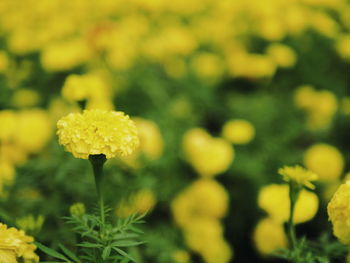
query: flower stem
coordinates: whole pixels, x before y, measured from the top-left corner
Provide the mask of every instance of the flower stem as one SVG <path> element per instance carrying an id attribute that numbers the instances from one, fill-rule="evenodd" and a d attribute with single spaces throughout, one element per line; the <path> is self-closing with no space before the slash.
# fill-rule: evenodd
<path id="1" fill-rule="evenodd" d="M 291 248 L 294 250 L 296 248 L 297 242 L 295 230 L 294 218 L 295 206 L 297 200 L 299 195 L 300 189 L 301 188 L 296 186 L 292 183 L 290 183 L 289 187 L 290 207 L 290 214 L 288 224 L 288 237 L 290 242 Z"/>
<path id="2" fill-rule="evenodd" d="M 89 155 L 89 159 L 92 165 L 94 174 L 96 190 L 97 192 L 98 199 L 100 211 L 100 218 L 103 225 L 105 222 L 105 214 L 104 207 L 103 190 L 102 192 L 104 175 L 103 172 L 103 166 L 106 161 L 107 160 L 105 155 L 104 154 L 100 154 L 98 155 Z"/>

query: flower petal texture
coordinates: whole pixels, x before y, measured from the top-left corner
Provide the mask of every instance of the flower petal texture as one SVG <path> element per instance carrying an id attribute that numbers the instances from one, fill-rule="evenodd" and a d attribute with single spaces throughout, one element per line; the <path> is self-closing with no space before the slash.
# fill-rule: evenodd
<path id="1" fill-rule="evenodd" d="M 82 113 L 71 113 L 58 121 L 57 125 L 58 129 L 59 143 L 65 146 L 66 150 L 72 153 L 77 158 L 88 159 L 89 155 L 93 155 L 104 154 L 107 159 L 119 156 L 126 156 L 131 154 L 139 145 L 139 140 L 136 126 L 130 118 L 122 112 L 112 111 L 107 111 L 95 109 L 93 110 L 86 110 Z"/>

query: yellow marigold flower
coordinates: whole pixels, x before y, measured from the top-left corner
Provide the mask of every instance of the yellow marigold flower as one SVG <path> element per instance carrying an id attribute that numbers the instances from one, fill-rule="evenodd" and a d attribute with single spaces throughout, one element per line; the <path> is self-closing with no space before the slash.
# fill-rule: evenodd
<path id="1" fill-rule="evenodd" d="M 1 125 L 0 134 L 0 141 L 2 141 L 2 142 L 11 140 L 16 129 L 16 123 L 17 121 L 15 112 L 11 110 L 4 110 L 0 111 L 0 121 Z"/>
<path id="2" fill-rule="evenodd" d="M 333 225 L 333 232 L 336 237 L 343 243 L 349 245 L 350 243 L 350 202 L 350 181 L 348 181 L 341 185 L 335 193 L 328 205 L 328 211 L 329 219 Z"/>
<path id="3" fill-rule="evenodd" d="M 177 263 L 189 263 L 190 261 L 190 256 L 188 252 L 184 250 L 176 250 L 172 255 L 173 260 Z"/>
<path id="4" fill-rule="evenodd" d="M 69 211 L 70 209 L 70 214 L 73 216 L 79 217 L 85 214 L 86 213 L 86 209 L 84 204 L 79 202 L 78 203 L 74 203 L 74 204 L 70 206 Z"/>
<path id="5" fill-rule="evenodd" d="M 258 195 L 258 203 L 259 207 L 263 209 L 269 216 L 277 222 L 281 223 L 285 222 L 289 219 L 290 213 L 289 186 L 285 184 L 281 185 L 277 184 L 270 184 L 272 185 L 265 186 L 261 189 Z M 295 208 L 294 219 L 294 223 L 302 223 L 311 220 L 315 215 L 318 209 L 318 205 L 319 203 L 317 195 L 304 189 L 303 188 L 300 192 Z"/>
<path id="6" fill-rule="evenodd" d="M 304 186 L 311 189 L 313 189 L 316 187 L 309 181 L 312 181 L 317 180 L 318 176 L 317 174 L 298 165 L 297 165 L 293 167 L 289 166 L 286 166 L 278 170 L 278 173 L 283 176 L 283 180 L 289 183 L 295 183 L 300 186 Z"/>
<path id="7" fill-rule="evenodd" d="M 298 107 L 302 109 L 308 109 L 312 107 L 316 92 L 313 87 L 314 86 L 308 85 L 301 85 L 303 86 L 299 86 L 295 91 L 294 96 L 294 102 L 296 105 Z"/>
<path id="8" fill-rule="evenodd" d="M 342 35 L 336 39 L 336 49 L 340 56 L 344 59 L 348 61 L 350 60 L 350 34 L 345 34 L 343 35 Z"/>
<path id="9" fill-rule="evenodd" d="M 109 87 L 107 85 L 99 76 L 94 74 L 90 74 L 80 75 L 73 74 L 68 76 L 66 80 L 62 89 L 62 93 L 63 97 L 69 101 L 73 102 L 77 102 L 86 100 L 88 103 L 91 102 L 96 105 L 96 101 L 107 100 L 111 95 L 109 91 Z M 89 109 L 90 108 L 88 104 Z"/>
<path id="10" fill-rule="evenodd" d="M 148 189 L 143 189 L 137 192 L 127 199 L 122 201 L 119 205 L 116 210 L 116 215 L 119 217 L 126 217 L 136 213 L 141 214 L 148 212 L 150 212 L 154 207 L 156 203 L 156 198 L 152 190 Z"/>
<path id="11" fill-rule="evenodd" d="M 231 120 L 225 123 L 222 130 L 222 136 L 226 139 L 235 144 L 244 144 L 248 143 L 254 138 L 255 134 L 255 130 L 253 125 L 249 122 L 245 120 L 237 119 L 233 120 Z"/>
<path id="12" fill-rule="evenodd" d="M 217 54 L 206 52 L 204 52 L 197 55 L 192 59 L 191 64 L 195 73 L 200 77 L 206 79 L 215 79 L 221 76 L 224 72 L 224 63 L 221 57 L 220 58 Z"/>
<path id="13" fill-rule="evenodd" d="M 41 63 L 44 68 L 48 71 L 63 71 L 71 69 L 84 63 L 91 57 L 91 52 L 87 44 L 81 39 L 72 39 L 70 40 L 64 41 L 51 44 L 44 48 L 41 55 Z"/>
<path id="14" fill-rule="evenodd" d="M 211 246 L 204 250 L 201 254 L 201 255 L 206 263 L 226 263 L 231 262 L 231 260 L 233 256 L 233 252 L 231 248 L 227 242 L 222 238 L 221 238 L 212 243 Z"/>
<path id="15" fill-rule="evenodd" d="M 207 133 L 204 129 L 196 128 L 197 129 L 192 129 L 185 134 L 183 140 L 183 148 L 186 156 L 188 160 L 197 172 L 202 176 L 207 177 L 211 177 L 226 171 L 229 167 L 234 157 L 234 152 L 232 146 L 225 140 L 221 138 L 214 138 Z"/>
<path id="16" fill-rule="evenodd" d="M 276 249 L 283 248 L 287 248 L 287 238 L 284 231 L 283 224 L 276 222 L 270 218 L 265 218 L 260 221 L 256 226 L 254 232 L 253 237 L 256 248 L 262 255 L 267 255 L 273 253 Z"/>
<path id="17" fill-rule="evenodd" d="M 29 89 L 19 89 L 15 91 L 12 98 L 12 104 L 17 107 L 29 107 L 34 106 L 38 104 L 40 100 L 40 96 L 39 95 L 36 91 Z"/>
<path id="18" fill-rule="evenodd" d="M 179 226 L 184 227 L 189 224 L 195 218 L 207 217 L 219 219 L 225 216 L 227 212 L 229 199 L 228 194 L 224 187 L 215 181 L 208 179 L 201 179 L 196 181 L 186 189 L 177 196 L 173 201 L 171 205 L 172 211 L 175 221 Z"/>
<path id="19" fill-rule="evenodd" d="M 276 44 L 276 43 L 268 46 L 267 51 L 267 53 L 273 60 L 277 65 L 284 68 L 288 68 L 294 66 L 296 62 L 296 55 L 293 49 L 292 49 L 286 45 L 280 44 Z"/>
<path id="20" fill-rule="evenodd" d="M 316 144 L 307 149 L 304 155 L 304 163 L 307 168 L 319 175 L 319 180 L 327 182 L 337 180 L 341 175 L 343 171 L 344 165 L 344 158 L 340 152 L 337 148 L 331 145 L 320 143 L 321 144 Z"/>
<path id="21" fill-rule="evenodd" d="M 9 263 L 18 263 L 24 261 L 29 263 L 39 262 L 39 258 L 34 252 L 36 248 L 35 245 L 31 244 L 34 241 L 32 237 L 26 235 L 22 230 L 18 230 L 15 228 L 9 228 L 4 224 L 0 223 L 0 262 Z"/>
<path id="22" fill-rule="evenodd" d="M 47 143 L 51 137 L 53 132 L 52 129 L 52 124 L 48 115 L 46 111 L 39 109 L 32 109 L 18 112 L 17 116 L 17 120 L 16 131 L 14 134 L 15 142 L 22 148 L 28 152 L 32 153 L 36 153 L 42 150 L 42 149 Z"/>
<path id="23" fill-rule="evenodd" d="M 57 124 L 58 129 L 57 133 L 59 137 L 59 143 L 65 146 L 66 150 L 72 153 L 77 158 L 88 159 L 89 155 L 105 154 L 107 158 L 112 158 L 116 156 L 125 156 L 130 154 L 139 146 L 139 139 L 137 133 L 137 129 L 133 121 L 129 117 L 122 112 L 110 111 L 96 110 L 86 110 L 82 113 L 72 113 L 60 119 Z"/>

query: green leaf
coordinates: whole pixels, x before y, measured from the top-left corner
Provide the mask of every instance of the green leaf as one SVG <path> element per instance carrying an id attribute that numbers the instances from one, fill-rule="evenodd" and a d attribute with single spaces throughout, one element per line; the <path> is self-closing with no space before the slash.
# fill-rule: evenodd
<path id="1" fill-rule="evenodd" d="M 69 263 L 69 260 L 63 255 L 50 248 L 47 247 L 37 242 L 33 243 L 41 250 L 45 253 L 55 258 L 57 258 L 63 260 L 67 262 L 68 261 Z"/>
<path id="2" fill-rule="evenodd" d="M 102 253 L 102 257 L 104 261 L 105 260 L 110 256 L 111 248 L 112 247 L 108 246 L 106 247 L 105 247 Z"/>
<path id="3" fill-rule="evenodd" d="M 80 259 L 71 251 L 61 244 L 59 244 L 60 249 L 70 258 L 76 262 L 79 263 L 81 263 Z"/>
<path id="4" fill-rule="evenodd" d="M 89 243 L 83 242 L 85 243 L 78 244 L 77 246 L 89 248 L 99 248 L 103 247 L 102 245 L 98 244 Z"/>
<path id="5" fill-rule="evenodd" d="M 122 247 L 126 247 L 137 246 L 144 243 L 145 242 L 140 241 L 128 240 L 120 240 L 122 241 L 117 241 L 112 243 L 111 246 Z"/>
<path id="6" fill-rule="evenodd" d="M 136 263 L 135 259 L 133 258 L 128 254 L 124 251 L 118 248 L 114 247 L 112 249 L 116 250 L 118 253 L 132 261 Z"/>

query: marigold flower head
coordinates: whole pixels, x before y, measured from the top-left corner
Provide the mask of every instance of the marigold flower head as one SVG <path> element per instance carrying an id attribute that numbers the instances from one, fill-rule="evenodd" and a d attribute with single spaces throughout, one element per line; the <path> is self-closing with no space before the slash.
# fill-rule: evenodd
<path id="1" fill-rule="evenodd" d="M 284 181 L 288 182 L 289 183 L 295 183 L 300 186 L 304 186 L 311 189 L 313 189 L 316 187 L 309 181 L 315 181 L 318 177 L 318 175 L 313 172 L 302 167 L 298 165 L 297 165 L 293 167 L 289 166 L 286 166 L 278 170 L 278 173 L 283 176 Z"/>
<path id="2" fill-rule="evenodd" d="M 241 119 L 233 119 L 235 120 L 230 120 L 225 123 L 222 129 L 222 136 L 234 144 L 246 144 L 248 143 L 254 138 L 255 134 L 255 129 L 253 125 L 248 121 Z"/>
<path id="3" fill-rule="evenodd" d="M 348 181 L 341 185 L 335 193 L 328 205 L 327 209 L 328 209 L 329 220 L 333 223 L 333 232 L 336 237 L 343 243 L 349 245 L 350 243 L 350 181 Z"/>
<path id="4" fill-rule="evenodd" d="M 263 187 L 260 191 L 258 195 L 258 203 L 259 207 L 263 209 L 271 218 L 277 222 L 281 223 L 285 222 L 289 219 L 290 211 L 289 186 L 285 184 L 281 185 L 277 184 L 272 184 Z M 317 212 L 318 208 L 318 198 L 316 194 L 312 192 L 302 189 L 296 202 L 294 216 L 294 223 L 302 223 L 310 220 L 314 217 Z"/>
<path id="5" fill-rule="evenodd" d="M 139 145 L 139 139 L 137 133 L 137 129 L 133 121 L 126 115 L 123 112 L 109 111 L 95 109 L 93 110 L 86 110 L 82 113 L 72 113 L 60 119 L 57 124 L 58 129 L 59 143 L 65 146 L 66 150 L 72 153 L 77 158 L 88 159 L 89 155 L 93 155 L 104 154 L 107 159 L 117 156 L 126 156 L 131 154 Z"/>
<path id="6" fill-rule="evenodd" d="M 283 224 L 277 222 L 270 218 L 265 218 L 260 221 L 256 226 L 254 232 L 253 237 L 256 248 L 262 255 L 267 255 L 279 248 L 287 248 L 287 238 L 283 228 Z"/>
<path id="7" fill-rule="evenodd" d="M 342 173 L 345 163 L 344 158 L 340 151 L 334 146 L 322 143 L 318 143 L 320 144 L 315 144 L 310 147 L 306 151 L 304 155 L 304 163 L 306 167 L 319 175 L 319 180 L 327 182 L 338 180 Z"/>
<path id="8" fill-rule="evenodd" d="M 34 252 L 36 248 L 35 245 L 31 244 L 34 241 L 32 237 L 25 235 L 24 231 L 13 228 L 9 228 L 4 224 L 0 223 L 0 262 L 13 263 L 18 263 L 23 261 L 30 263 L 38 262 L 39 258 Z"/>

